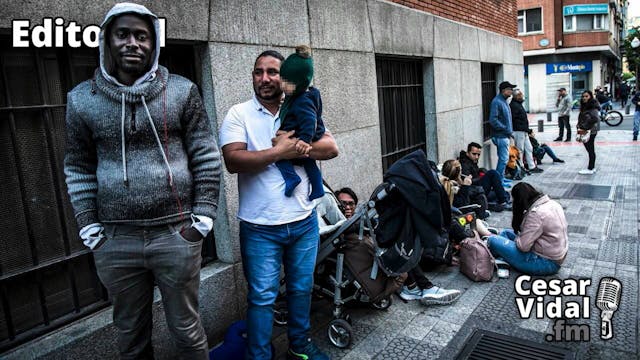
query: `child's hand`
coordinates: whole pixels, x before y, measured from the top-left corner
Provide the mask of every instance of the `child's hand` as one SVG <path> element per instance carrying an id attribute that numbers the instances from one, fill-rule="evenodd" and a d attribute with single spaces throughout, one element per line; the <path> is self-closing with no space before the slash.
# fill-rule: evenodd
<path id="1" fill-rule="evenodd" d="M 310 151 L 312 148 L 312 146 L 301 140 L 298 140 L 296 144 L 296 151 L 301 155 L 308 155 Z"/>

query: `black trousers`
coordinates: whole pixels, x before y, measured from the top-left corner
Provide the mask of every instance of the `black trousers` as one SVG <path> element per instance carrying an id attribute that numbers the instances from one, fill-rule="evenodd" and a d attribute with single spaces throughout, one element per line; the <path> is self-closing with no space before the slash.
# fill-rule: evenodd
<path id="1" fill-rule="evenodd" d="M 595 140 L 596 134 L 592 133 L 588 141 L 589 142 L 584 143 L 585 149 L 587 150 L 589 158 L 588 169 L 590 170 L 594 169 L 595 165 L 596 156 L 595 151 Z"/>
<path id="2" fill-rule="evenodd" d="M 566 131 L 567 135 L 566 139 L 570 139 L 571 138 L 570 117 L 568 116 L 559 116 L 558 119 L 559 133 L 558 137 L 562 139 L 564 132 L 564 128 L 566 128 Z"/>
<path id="3" fill-rule="evenodd" d="M 415 265 L 417 266 L 408 272 L 408 277 L 405 284 L 410 285 L 416 284 L 420 289 L 428 289 L 434 286 L 433 285 L 423 272 L 419 265 Z"/>

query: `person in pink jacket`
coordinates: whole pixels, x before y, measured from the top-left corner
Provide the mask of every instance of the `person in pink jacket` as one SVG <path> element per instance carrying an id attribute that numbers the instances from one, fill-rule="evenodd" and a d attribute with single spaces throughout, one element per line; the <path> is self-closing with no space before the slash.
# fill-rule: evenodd
<path id="1" fill-rule="evenodd" d="M 567 221 L 561 205 L 525 182 L 521 182 L 514 186 L 511 193 L 513 200 L 513 210 L 512 229 L 505 229 L 498 235 L 488 236 L 488 246 L 494 255 L 501 258 L 517 270 L 523 273 L 533 275 L 549 275 L 557 273 L 566 256 L 568 249 Z"/>

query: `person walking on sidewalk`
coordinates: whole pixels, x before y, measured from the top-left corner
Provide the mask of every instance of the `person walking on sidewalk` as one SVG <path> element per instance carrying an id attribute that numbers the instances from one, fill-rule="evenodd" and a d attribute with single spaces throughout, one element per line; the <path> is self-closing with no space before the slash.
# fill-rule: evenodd
<path id="1" fill-rule="evenodd" d="M 280 270 L 284 264 L 288 317 L 288 334 L 289 346 L 287 357 L 291 359 L 325 360 L 329 358 L 310 339 L 310 311 L 314 269 L 319 241 L 319 230 L 314 201 L 309 199 L 310 181 L 302 167 L 296 165 L 296 171 L 301 181 L 290 196 L 284 195 L 285 181 L 275 164 L 278 160 L 302 158 L 296 149 L 297 138 L 293 137 L 294 131 L 277 131 L 280 127 L 279 113 L 283 94 L 281 85 L 280 68 L 284 58 L 278 51 L 267 50 L 256 57 L 252 73 L 254 96 L 247 101 L 233 106 L 227 113 L 220 130 L 220 144 L 227 170 L 238 175 L 239 210 L 238 208 L 240 247 L 244 273 L 248 285 L 247 302 L 248 345 L 247 358 L 265 360 L 272 358 L 271 341 L 273 322 L 273 307 L 280 288 Z M 326 130 L 318 141 L 312 142 L 310 151 L 302 157 L 317 160 L 328 160 L 338 155 L 338 148 L 332 135 Z"/>
<path id="2" fill-rule="evenodd" d="M 629 94 L 629 87 L 625 82 L 621 82 L 619 86 L 619 94 L 620 96 L 621 108 L 624 109 L 627 103 L 628 98 Z"/>
<path id="3" fill-rule="evenodd" d="M 124 359 L 150 359 L 154 357 L 151 341 L 154 285 L 160 290 L 168 328 L 177 345 L 179 359 L 209 359 L 207 337 L 198 312 L 202 239 L 211 231 L 216 214 L 220 180 L 220 158 L 211 123 L 204 108 L 197 86 L 185 78 L 172 74 L 158 63 L 160 49 L 160 23 L 158 17 L 141 4 L 121 3 L 115 5 L 107 14 L 101 27 L 99 52 L 100 66 L 93 78 L 78 85 L 68 95 L 66 118 L 67 143 L 64 167 L 69 195 L 84 244 L 92 249 L 98 276 L 106 288 L 113 303 L 113 320 L 118 332 L 119 356 Z"/>
<path id="4" fill-rule="evenodd" d="M 558 116 L 559 136 L 553 141 L 562 141 L 564 133 L 564 129 L 566 128 L 566 137 L 564 141 L 567 142 L 571 141 L 570 115 L 572 106 L 572 102 L 570 96 L 567 92 L 566 88 L 562 87 L 563 88 L 558 89 L 558 96 L 556 106 L 558 109 Z"/>
<path id="5" fill-rule="evenodd" d="M 599 114 L 600 106 L 597 100 L 593 97 L 593 93 L 587 90 L 582 93 L 581 100 L 580 112 L 578 120 L 577 129 L 578 134 L 584 134 L 588 131 L 591 133 L 588 141 L 584 145 L 589 157 L 588 168 L 579 171 L 579 174 L 586 175 L 594 174 L 596 172 L 595 167 L 596 154 L 595 153 L 595 139 L 598 130 L 600 119 Z"/>
<path id="6" fill-rule="evenodd" d="M 640 91 L 637 91 L 634 95 L 631 101 L 635 106 L 634 118 L 633 127 L 633 141 L 637 141 L 638 140 L 638 136 L 640 129 Z"/>
<path id="7" fill-rule="evenodd" d="M 513 94 L 513 89 L 517 86 L 506 81 L 499 84 L 499 92 L 491 102 L 490 109 L 489 121 L 491 129 L 491 139 L 493 143 L 497 148 L 498 161 L 496 166 L 496 170 L 502 179 L 504 179 L 504 174 L 509 155 L 508 150 L 510 143 L 509 138 L 513 136 L 511 112 L 507 99 Z"/>
<path id="8" fill-rule="evenodd" d="M 514 97 L 510 104 L 513 129 L 513 136 L 515 141 L 515 145 L 522 155 L 523 161 L 526 161 L 528 168 L 531 173 L 540 173 L 544 171 L 536 166 L 533 157 L 533 149 L 528 134 L 529 126 L 527 113 L 523 105 L 524 99 L 524 95 L 522 91 L 517 88 L 514 92 Z"/>

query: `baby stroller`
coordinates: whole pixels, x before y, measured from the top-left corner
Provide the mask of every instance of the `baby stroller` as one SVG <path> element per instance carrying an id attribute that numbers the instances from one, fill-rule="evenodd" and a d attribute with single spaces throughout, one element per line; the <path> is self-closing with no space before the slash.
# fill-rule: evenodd
<path id="1" fill-rule="evenodd" d="M 406 277 L 387 276 L 384 272 L 380 271 L 375 260 L 376 252 L 374 229 L 377 215 L 375 208 L 375 202 L 387 196 L 387 191 L 393 191 L 393 187 L 383 183 L 374 192 L 369 201 L 360 203 L 351 218 L 347 220 L 340 210 L 340 204 L 329 187 L 325 185 L 325 194 L 317 208 L 320 222 L 321 242 L 319 246 L 314 275 L 314 296 L 331 299 L 333 303 L 333 318 L 326 331 L 331 343 L 338 348 L 345 348 L 350 346 L 353 337 L 352 320 L 344 309 L 346 304 L 352 302 L 365 303 L 378 310 L 387 310 L 392 304 L 391 295 L 401 286 Z M 285 299 L 286 288 L 282 282 L 280 289 L 280 296 L 274 308 L 274 320 L 277 325 L 287 325 L 287 313 Z"/>
<path id="2" fill-rule="evenodd" d="M 322 234 L 317 257 L 314 281 L 314 293 L 333 299 L 333 320 L 329 323 L 327 334 L 331 343 L 336 347 L 345 348 L 351 344 L 353 333 L 350 316 L 344 310 L 344 304 L 354 301 L 369 303 L 374 308 L 384 310 L 392 305 L 391 295 L 402 286 L 407 272 L 418 264 L 423 252 L 423 244 L 430 244 L 441 238 L 425 234 L 438 233 L 425 214 L 441 216 L 439 212 L 441 197 L 439 191 L 434 198 L 432 193 L 441 189 L 437 179 L 428 166 L 426 156 L 423 151 L 417 151 L 397 161 L 385 175 L 384 182 L 374 190 L 368 201 L 359 204 L 351 218 L 347 220 L 340 220 L 339 226 Z M 286 325 L 286 308 L 280 302 L 274 309 L 276 324 Z M 404 202 L 416 201 L 423 205 L 424 210 L 420 215 Z M 448 241 L 439 245 L 443 253 L 448 245 Z M 411 189 L 412 184 L 422 190 L 415 194 Z M 280 293 L 284 299 L 285 287 L 281 285 Z M 338 206 L 337 199 L 329 194 L 329 198 Z M 437 256 L 438 251 L 433 251 L 433 255 Z"/>

